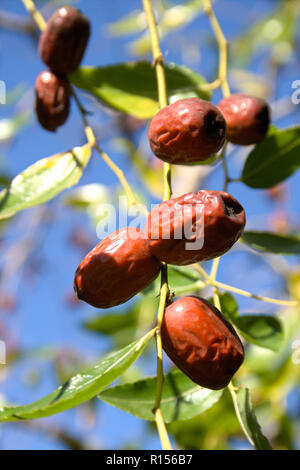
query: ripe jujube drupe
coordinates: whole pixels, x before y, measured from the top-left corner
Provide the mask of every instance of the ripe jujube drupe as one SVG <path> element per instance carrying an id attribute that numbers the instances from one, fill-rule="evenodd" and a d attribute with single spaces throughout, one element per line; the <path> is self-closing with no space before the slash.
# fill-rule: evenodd
<path id="1" fill-rule="evenodd" d="M 187 296 L 177 300 L 166 308 L 161 329 L 163 348 L 169 357 L 175 364 L 180 369 L 197 384 L 206 388 L 217 390 L 226 387 L 244 360 L 244 350 L 241 342 L 233 327 L 217 309 L 205 299 L 192 296 Z"/>
<path id="2" fill-rule="evenodd" d="M 150 250 L 160 261 L 176 265 L 186 265 L 215 258 L 223 254 L 229 250 L 241 235 L 246 221 L 244 209 L 234 197 L 223 191 L 202 190 L 195 193 L 190 193 L 164 202 L 155 207 L 149 214 L 145 228 Z"/>
<path id="3" fill-rule="evenodd" d="M 64 124 L 68 117 L 70 106 L 70 86 L 67 80 L 63 77 L 57 75 L 49 71 L 44 71 L 38 75 L 35 85 L 35 94 L 36 96 L 35 107 L 38 119 L 43 128 L 49 131 L 55 131 L 60 126 Z"/>
<path id="4" fill-rule="evenodd" d="M 207 101 L 196 98 L 190 98 L 179 100 L 172 104 L 163 108 L 155 115 L 150 124 L 148 134 L 150 146 L 154 154 L 163 161 L 174 164 L 191 164 L 204 161 L 220 150 L 225 141 L 226 127 L 225 120 L 219 109 Z"/>
<path id="5" fill-rule="evenodd" d="M 239 145 L 248 145 L 257 144 L 265 138 L 270 122 L 270 108 L 265 100 L 246 94 L 232 94 L 232 95 L 222 100 L 218 105 L 218 107 L 224 116 L 227 128 L 227 133 L 226 137 L 229 142 Z"/>
<path id="6" fill-rule="evenodd" d="M 77 69 L 83 57 L 90 35 L 90 23 L 88 18 L 79 10 L 72 6 L 68 5 L 60 8 L 54 12 L 48 21 L 45 29 L 40 37 L 39 46 L 39 52 L 44 63 L 54 72 L 60 74 L 69 74 Z"/>
<path id="7" fill-rule="evenodd" d="M 97 308 L 108 308 L 124 303 L 145 288 L 158 276 L 161 267 L 160 263 L 151 253 L 147 245 L 144 233 L 137 228 L 128 227 L 117 231 L 107 237 L 95 246 L 85 257 L 76 271 L 74 279 L 74 288 L 78 298 Z"/>

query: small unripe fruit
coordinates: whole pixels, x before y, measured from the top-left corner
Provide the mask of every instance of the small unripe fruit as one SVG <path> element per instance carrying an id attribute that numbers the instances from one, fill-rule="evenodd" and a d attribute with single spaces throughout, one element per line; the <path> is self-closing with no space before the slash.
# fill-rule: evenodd
<path id="1" fill-rule="evenodd" d="M 160 263 L 150 252 L 146 242 L 144 233 L 140 230 L 136 228 L 126 228 L 117 231 L 106 238 L 96 245 L 96 247 L 87 254 L 76 271 L 74 279 L 74 288 L 78 298 L 97 308 L 107 308 L 116 306 L 125 302 L 149 285 L 158 275 L 160 271 Z"/>
<path id="2" fill-rule="evenodd" d="M 250 145 L 259 143 L 265 138 L 270 122 L 270 110 L 266 101 L 262 99 L 249 95 L 243 94 L 234 94 L 229 97 L 222 100 L 218 105 L 218 106 L 225 118 L 227 129 L 227 133 L 226 137 L 229 142 L 239 145 Z"/>
<path id="3" fill-rule="evenodd" d="M 190 296 L 179 299 L 166 308 L 161 329 L 163 348 L 169 357 L 175 364 L 180 369 L 193 381 L 203 387 L 215 390 L 222 389 L 228 385 L 232 377 L 241 365 L 244 359 L 244 350 L 241 342 L 233 327 L 216 308 L 204 299 Z"/>
<path id="4" fill-rule="evenodd" d="M 246 220 L 244 209 L 237 200 L 227 193 L 222 191 L 201 190 L 195 193 L 190 193 L 164 202 L 155 207 L 149 214 L 145 228 L 150 250 L 160 261 L 176 265 L 186 265 L 214 258 L 220 256 L 229 250 L 242 234 Z"/>
<path id="5" fill-rule="evenodd" d="M 49 131 L 55 131 L 60 126 L 64 124 L 68 117 L 70 106 L 70 86 L 66 78 L 60 77 L 49 71 L 44 71 L 38 75 L 35 85 L 36 102 L 35 106 L 38 119 L 43 128 Z"/>
<path id="6" fill-rule="evenodd" d="M 59 74 L 69 74 L 77 69 L 83 57 L 88 41 L 90 34 L 90 24 L 89 19 L 76 8 L 72 6 L 64 6 L 55 11 L 48 21 L 45 29 L 41 35 L 39 43 L 39 52 L 44 63 L 53 71 Z"/>
<path id="7" fill-rule="evenodd" d="M 220 150 L 224 143 L 226 131 L 226 126 L 224 118 L 219 110 L 213 105 L 207 101 L 195 98 L 190 98 L 177 101 L 170 105 L 163 108 L 155 115 L 150 124 L 148 134 L 150 146 L 154 154 L 163 161 L 174 164 L 191 164 L 203 161 L 207 159 Z"/>

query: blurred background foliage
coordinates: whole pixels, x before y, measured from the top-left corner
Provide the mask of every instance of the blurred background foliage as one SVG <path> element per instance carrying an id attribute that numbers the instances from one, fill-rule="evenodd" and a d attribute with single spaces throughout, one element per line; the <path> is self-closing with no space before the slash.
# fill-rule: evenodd
<path id="1" fill-rule="evenodd" d="M 30 402 L 44 395 L 72 375 L 92 364 L 105 352 L 122 347 L 138 338 L 154 324 L 159 286 L 157 282 L 127 305 L 108 311 L 98 311 L 78 302 L 72 291 L 72 276 L 83 255 L 97 242 L 96 228 L 106 215 L 100 209 L 101 204 L 112 203 L 118 208 L 118 198 L 122 191 L 102 162 L 94 159 L 89 165 L 80 185 L 65 192 L 53 201 L 1 221 L 0 308 L 0 337 L 7 345 L 7 364 L 0 367 L 0 404 Z M 300 3 L 296 0 L 270 0 L 247 2 L 232 0 L 215 0 L 214 6 L 229 43 L 229 79 L 234 91 L 246 92 L 267 98 L 271 103 L 274 123 L 280 128 L 299 123 L 300 107 L 291 102 L 292 82 L 300 78 L 299 43 Z M 0 2 L 0 79 L 5 80 L 8 90 L 6 106 L 0 105 L 0 185 L 5 188 L 14 176 L 34 161 L 85 142 L 79 114 L 73 109 L 71 121 L 55 135 L 48 135 L 38 127 L 33 110 L 33 79 L 42 66 L 36 52 L 38 35 L 34 25 L 18 0 Z M 246 343 L 246 360 L 235 381 L 250 388 L 252 401 L 265 434 L 276 449 L 300 449 L 300 411 L 300 309 L 282 308 L 227 293 L 222 299 L 222 308 L 232 321 L 238 313 L 271 315 L 276 314 L 284 328 L 273 348 L 263 343 L 262 330 L 268 337 L 270 323 L 251 328 L 252 343 Z M 77 408 L 43 420 L 0 425 L 0 445 L 3 449 L 24 448 L 33 449 L 140 448 L 159 449 L 160 445 L 153 425 L 95 399 Z M 105 106 L 93 96 L 83 93 L 84 102 L 100 141 L 122 168 L 142 201 L 159 202 L 162 192 L 161 163 L 152 157 L 147 142 L 147 120 L 123 114 Z M 92 20 L 93 34 L 84 64 L 102 66 L 150 58 L 150 44 L 140 0 L 87 1 L 70 2 L 83 9 Z M 217 45 L 203 11 L 203 0 L 176 1 L 153 0 L 164 52 L 168 61 L 187 66 L 211 82 L 216 77 L 218 61 Z M 300 266 L 297 257 L 276 256 L 240 243 L 222 261 L 220 276 L 223 281 L 263 295 L 300 300 Z M 170 423 L 168 428 L 174 447 L 186 449 L 250 449 L 236 417 L 229 392 L 225 390 L 216 404 L 192 419 Z M 235 182 L 229 189 L 246 207 L 248 219 L 247 228 L 269 230 L 284 236 L 300 234 L 299 206 L 300 196 L 299 175 L 293 175 L 291 179 L 271 189 L 255 191 Z M 218 160 L 210 166 L 202 165 L 193 168 L 177 167 L 173 171 L 174 196 L 205 187 L 222 188 L 222 172 Z M 148 346 L 142 358 L 120 378 L 120 385 L 155 375 L 155 355 L 153 347 Z M 199 290 L 189 270 L 170 269 L 170 287 L 178 294 Z M 230 167 L 236 175 L 240 174 L 249 149 L 230 148 Z M 56 7 L 69 2 L 40 0 L 35 2 L 47 18 Z M 216 104 L 222 95 L 217 90 L 212 96 Z M 165 365 L 167 372 L 173 368 L 167 359 Z M 212 292 L 199 292 L 209 298 Z"/>

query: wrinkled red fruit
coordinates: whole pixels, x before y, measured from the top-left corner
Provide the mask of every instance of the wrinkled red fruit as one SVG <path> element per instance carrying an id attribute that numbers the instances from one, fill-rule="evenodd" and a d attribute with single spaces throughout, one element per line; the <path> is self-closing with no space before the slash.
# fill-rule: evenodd
<path id="1" fill-rule="evenodd" d="M 241 235 L 246 221 L 244 209 L 237 200 L 227 193 L 220 191 L 203 190 L 195 193 L 190 193 L 164 202 L 155 207 L 150 213 L 146 222 L 145 231 L 147 235 L 150 251 L 161 261 L 176 265 L 185 265 L 211 259 L 220 256 L 229 250 Z"/>
<path id="2" fill-rule="evenodd" d="M 246 94 L 234 94 L 229 97 L 222 100 L 218 105 L 218 107 L 224 115 L 227 127 L 227 134 L 226 136 L 228 141 L 238 145 L 247 145 L 256 144 L 262 141 L 267 133 L 270 121 L 270 110 L 266 101 Z"/>
<path id="3" fill-rule="evenodd" d="M 184 297 L 174 302 L 166 308 L 161 331 L 163 348 L 171 360 L 193 381 L 203 387 L 215 390 L 222 389 L 228 385 L 232 377 L 241 365 L 244 358 L 244 351 L 240 339 L 231 325 L 215 307 L 205 300 L 197 297 Z"/>
<path id="4" fill-rule="evenodd" d="M 36 111 L 39 122 L 47 131 L 55 131 L 60 126 L 64 124 L 68 117 L 70 106 L 70 86 L 67 80 L 48 71 L 41 72 L 37 78 L 35 86 L 36 100 Z"/>
<path id="5" fill-rule="evenodd" d="M 182 99 L 165 107 L 157 113 L 150 123 L 148 134 L 150 145 L 153 152 L 157 157 L 166 162 L 174 164 L 190 164 L 200 162 L 208 158 L 220 150 L 223 145 L 225 140 L 226 126 L 225 121 L 220 111 L 215 106 L 208 102 L 197 98 Z"/>
<path id="6" fill-rule="evenodd" d="M 42 60 L 53 71 L 59 74 L 69 74 L 77 69 L 83 57 L 88 41 L 90 33 L 90 24 L 89 19 L 76 8 L 69 6 L 64 6 L 55 11 L 48 21 L 47 25 L 40 38 L 39 46 L 39 50 Z"/>
<path id="7" fill-rule="evenodd" d="M 136 228 L 126 228 L 117 231 L 103 240 L 91 251 L 87 254 L 76 271 L 74 279 L 74 288 L 78 298 L 97 308 L 108 308 L 121 304 L 125 302 L 149 285 L 158 275 L 160 271 L 160 263 L 151 254 L 147 246 L 143 232 Z"/>

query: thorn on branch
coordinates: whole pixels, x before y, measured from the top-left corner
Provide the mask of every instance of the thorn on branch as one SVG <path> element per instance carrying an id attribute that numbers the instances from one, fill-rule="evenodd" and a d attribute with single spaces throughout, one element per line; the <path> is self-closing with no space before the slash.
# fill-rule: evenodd
<path id="1" fill-rule="evenodd" d="M 163 65 L 165 61 L 164 57 L 162 54 L 158 56 L 153 60 L 152 65 L 154 68 L 157 65 Z"/>

